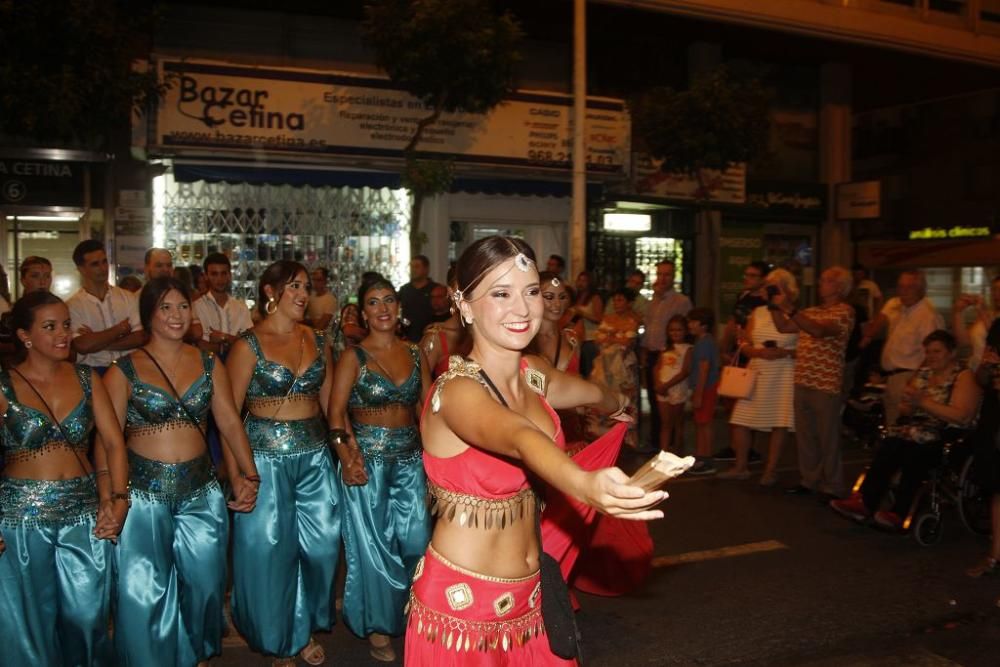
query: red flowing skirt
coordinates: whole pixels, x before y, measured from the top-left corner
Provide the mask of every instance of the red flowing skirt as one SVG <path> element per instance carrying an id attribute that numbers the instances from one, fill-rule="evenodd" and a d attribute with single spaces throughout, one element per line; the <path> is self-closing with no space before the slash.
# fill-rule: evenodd
<path id="1" fill-rule="evenodd" d="M 563 576 L 573 587 L 588 593 L 605 596 L 623 595 L 633 590 L 645 580 L 651 569 L 653 543 L 645 522 L 632 521 L 599 514 L 595 509 L 550 488 L 546 496 L 546 506 L 542 516 L 542 542 L 544 550 L 559 562 Z M 601 437 L 572 454 L 573 459 L 582 469 L 590 471 L 612 466 L 619 455 L 628 426 L 620 422 Z"/>

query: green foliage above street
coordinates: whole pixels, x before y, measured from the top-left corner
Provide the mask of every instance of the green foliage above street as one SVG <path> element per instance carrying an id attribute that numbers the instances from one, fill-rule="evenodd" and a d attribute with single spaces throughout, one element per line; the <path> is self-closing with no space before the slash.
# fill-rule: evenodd
<path id="1" fill-rule="evenodd" d="M 771 95 L 758 78 L 749 72 L 741 72 L 722 66 L 695 79 L 687 90 L 678 91 L 668 87 L 653 88 L 638 96 L 632 103 L 632 115 L 636 136 L 651 156 L 663 160 L 662 171 L 684 173 L 698 177 L 701 169 L 724 170 L 733 163 L 755 161 L 767 152 L 770 125 L 769 108 Z"/>
<path id="2" fill-rule="evenodd" d="M 5 143 L 64 146 L 92 149 L 105 149 L 114 128 L 126 126 L 129 110 L 142 110 L 162 89 L 153 73 L 134 72 L 131 66 L 133 59 L 146 56 L 155 14 L 150 3 L 137 0 L 0 0 L 0 135 L 5 135 Z"/>

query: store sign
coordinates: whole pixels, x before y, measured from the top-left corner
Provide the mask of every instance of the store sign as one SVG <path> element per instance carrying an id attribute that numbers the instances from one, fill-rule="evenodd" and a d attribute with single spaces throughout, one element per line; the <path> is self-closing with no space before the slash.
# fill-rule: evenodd
<path id="1" fill-rule="evenodd" d="M 85 200 L 84 191 L 84 163 L 66 161 L 1 158 L 0 163 L 0 204 L 23 206 L 50 206 L 82 208 Z"/>
<path id="2" fill-rule="evenodd" d="M 836 215 L 838 220 L 867 219 L 879 218 L 881 214 L 880 206 L 881 202 L 881 182 L 876 180 L 861 182 L 839 184 L 836 188 Z"/>
<path id="3" fill-rule="evenodd" d="M 286 154 L 345 154 L 398 157 L 415 132 L 418 123 L 432 112 L 418 99 L 393 87 L 389 80 L 300 70 L 248 68 L 201 62 L 164 62 L 159 63 L 161 75 L 174 79 L 156 114 L 154 143 L 162 150 L 204 149 L 237 150 Z M 446 113 L 425 129 L 418 150 L 470 162 L 570 169 L 572 97 L 555 93 L 517 92 L 488 114 Z M 617 173 L 624 169 L 629 155 L 630 121 L 621 100 L 593 98 L 588 100 L 586 131 L 587 159 L 590 171 Z"/>
<path id="4" fill-rule="evenodd" d="M 820 184 L 776 182 L 765 182 L 751 181 L 748 187 L 747 204 L 751 207 L 765 209 L 771 211 L 783 211 L 793 213 L 821 214 L 825 209 L 826 199 L 825 195 L 826 187 Z"/>
<path id="5" fill-rule="evenodd" d="M 993 235 L 990 227 L 971 227 L 956 226 L 949 228 L 932 228 L 928 227 L 918 230 L 910 230 L 908 239 L 913 240 L 944 239 L 988 237 Z"/>
<path id="6" fill-rule="evenodd" d="M 744 163 L 735 164 L 723 171 L 705 169 L 701 171 L 700 178 L 676 172 L 665 172 L 661 170 L 662 161 L 651 157 L 647 154 L 637 153 L 634 160 L 633 177 L 635 193 L 674 199 L 707 201 L 736 204 L 743 204 L 746 200 L 746 167 Z"/>

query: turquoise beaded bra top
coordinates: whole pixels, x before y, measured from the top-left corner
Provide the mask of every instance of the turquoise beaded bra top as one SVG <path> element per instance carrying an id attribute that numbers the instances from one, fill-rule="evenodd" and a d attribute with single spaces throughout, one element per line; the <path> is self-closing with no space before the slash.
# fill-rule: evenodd
<path id="1" fill-rule="evenodd" d="M 364 409 L 381 408 L 394 404 L 414 405 L 419 402 L 421 389 L 420 358 L 418 347 L 412 344 L 408 346 L 414 363 L 411 373 L 403 383 L 397 386 L 392 380 L 381 373 L 373 371 L 367 365 L 367 354 L 359 344 L 353 348 L 358 358 L 360 369 L 359 377 L 352 387 L 348 402 L 348 409 Z"/>
<path id="2" fill-rule="evenodd" d="M 279 398 L 287 396 L 317 396 L 325 379 L 326 367 L 324 344 L 324 333 L 319 331 L 314 332 L 317 357 L 303 373 L 297 376 L 288 367 L 265 358 L 259 341 L 253 331 L 247 331 L 242 336 L 256 355 L 257 361 L 247 389 L 246 399 Z"/>
<path id="3" fill-rule="evenodd" d="M 0 439 L 9 460 L 15 461 L 33 458 L 57 447 L 71 447 L 80 452 L 86 452 L 89 447 L 89 434 L 94 424 L 91 402 L 91 370 L 88 366 L 76 365 L 75 370 L 83 395 L 79 402 L 61 422 L 62 430 L 45 411 L 37 409 L 19 402 L 13 388 L 8 371 L 0 372 L 0 389 L 9 403 L 3 417 L 3 427 L 0 433 Z M 66 442 L 63 432 L 70 438 L 71 442 Z"/>
<path id="4" fill-rule="evenodd" d="M 213 388 L 211 377 L 214 366 L 214 355 L 201 351 L 203 371 L 181 396 L 179 400 L 169 390 L 144 382 L 139 378 L 132 359 L 132 355 L 120 358 L 114 362 L 125 376 L 131 386 L 126 415 L 126 429 L 130 435 L 150 428 L 161 429 L 172 425 L 191 424 L 188 413 L 202 423 L 206 418 L 212 402 Z"/>

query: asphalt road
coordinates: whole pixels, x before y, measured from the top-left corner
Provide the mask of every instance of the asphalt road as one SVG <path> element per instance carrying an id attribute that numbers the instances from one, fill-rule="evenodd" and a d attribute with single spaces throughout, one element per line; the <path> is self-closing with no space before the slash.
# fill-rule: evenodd
<path id="1" fill-rule="evenodd" d="M 921 548 L 910 537 L 883 533 L 842 519 L 811 497 L 786 496 L 779 488 L 759 488 L 755 478 L 744 482 L 699 478 L 674 482 L 664 519 L 651 525 L 657 560 L 652 576 L 641 590 L 624 598 L 601 598 L 580 594 L 582 609 L 578 618 L 585 643 L 586 666 L 617 667 L 636 665 L 767 665 L 802 667 L 926 665 L 1000 666 L 1000 579 L 969 580 L 962 571 L 985 555 L 985 541 L 963 531 L 954 512 L 946 513 L 946 532 L 940 545 Z M 331 633 L 317 636 L 327 649 L 328 665 L 375 665 L 364 642 L 338 624 Z M 213 665 L 267 665 L 270 661 L 229 640 L 224 653 Z M 845 459 L 852 477 L 863 467 L 868 453 L 848 443 Z M 787 447 L 781 485 L 796 483 L 793 446 Z M 626 468 L 637 466 L 645 457 L 626 453 L 621 464 Z M 725 426 L 719 422 L 719 440 L 725 440 Z"/>

